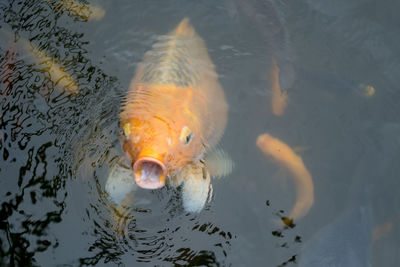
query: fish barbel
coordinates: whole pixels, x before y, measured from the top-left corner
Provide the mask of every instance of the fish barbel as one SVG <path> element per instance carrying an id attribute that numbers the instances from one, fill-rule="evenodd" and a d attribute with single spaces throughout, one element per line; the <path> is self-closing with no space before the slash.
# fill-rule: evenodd
<path id="1" fill-rule="evenodd" d="M 120 119 L 123 136 L 122 140 L 123 150 L 128 154 L 133 166 L 135 181 L 141 188 L 154 189 L 164 186 L 166 179 L 179 173 L 185 165 L 198 162 L 209 149 L 215 147 L 222 135 L 226 125 L 228 108 L 223 90 L 219 83 L 215 68 L 208 54 L 204 41 L 199 37 L 186 17 L 172 32 L 159 38 L 150 51 L 146 53 L 143 60 L 138 66 L 134 77 L 131 82 L 127 96 L 120 115 Z"/>

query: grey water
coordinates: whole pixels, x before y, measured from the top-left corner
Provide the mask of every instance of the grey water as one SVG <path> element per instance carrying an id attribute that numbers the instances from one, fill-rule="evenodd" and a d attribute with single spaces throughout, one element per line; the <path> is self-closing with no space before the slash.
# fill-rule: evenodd
<path id="1" fill-rule="evenodd" d="M 296 266 L 307 257 L 314 259 L 325 256 L 317 249 L 312 249 L 313 239 L 329 247 L 342 241 L 354 247 L 361 241 L 366 249 L 351 248 L 361 253 L 350 254 L 350 262 L 365 262 L 373 266 L 396 266 L 400 259 L 400 232 L 398 228 L 400 204 L 399 184 L 400 132 L 399 92 L 400 62 L 398 1 L 359 0 L 331 2 L 327 0 L 281 1 L 127 1 L 66 1 L 4 1 L 0 2 L 0 86 L 1 98 L 0 123 L 0 266 L 88 266 Z M 199 214 L 187 213 L 183 210 L 179 191 L 169 187 L 156 190 L 136 189 L 127 210 L 124 233 L 116 230 L 111 204 L 105 191 L 107 173 L 121 154 L 119 119 L 120 107 L 138 63 L 159 37 L 171 31 L 186 16 L 204 40 L 229 104 L 228 124 L 220 146 L 236 163 L 233 172 L 226 177 L 213 180 L 213 198 Z M 314 203 L 311 209 L 290 228 L 277 223 L 280 217 L 288 215 L 296 200 L 296 188 L 291 175 L 281 166 L 265 157 L 255 144 L 257 137 L 266 132 L 298 151 L 314 182 Z M 269 69 L 274 58 L 280 69 L 279 83 L 288 96 L 288 105 L 282 117 L 272 114 Z M 80 92 L 73 94 L 58 84 L 50 70 L 52 61 L 57 62 L 77 83 Z M 86 4 L 99 6 L 106 12 L 100 20 L 90 20 L 65 7 L 72 4 L 79 6 Z M 343 216 L 347 210 L 363 210 L 367 204 L 370 215 L 353 220 Z M 332 246 L 333 264 L 340 264 L 343 251 L 340 246 Z M 46 53 L 39 61 L 29 54 L 32 48 Z M 373 86 L 374 92 L 366 96 L 365 86 Z M 343 229 L 363 236 L 340 234 Z M 21 40 L 28 40 L 31 45 L 23 46 Z"/>

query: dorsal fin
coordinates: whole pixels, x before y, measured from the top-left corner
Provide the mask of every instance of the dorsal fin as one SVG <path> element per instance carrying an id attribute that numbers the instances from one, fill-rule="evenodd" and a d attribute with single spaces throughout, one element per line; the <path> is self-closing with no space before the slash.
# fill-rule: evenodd
<path id="1" fill-rule="evenodd" d="M 190 22 L 189 18 L 184 18 L 179 24 L 174 31 L 175 34 L 180 35 L 186 36 L 190 36 L 194 35 L 195 31 Z"/>

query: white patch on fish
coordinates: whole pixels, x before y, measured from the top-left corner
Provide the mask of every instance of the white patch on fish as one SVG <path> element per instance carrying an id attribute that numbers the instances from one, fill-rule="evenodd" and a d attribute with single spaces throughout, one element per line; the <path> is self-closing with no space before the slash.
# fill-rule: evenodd
<path id="1" fill-rule="evenodd" d="M 182 198 L 183 206 L 186 212 L 200 212 L 203 208 L 209 196 L 210 186 L 210 177 L 211 176 L 207 175 L 206 179 L 185 179 L 182 188 Z"/>
<path id="2" fill-rule="evenodd" d="M 138 143 L 141 137 L 139 136 L 134 136 L 133 141 L 134 143 Z"/>
<path id="3" fill-rule="evenodd" d="M 172 139 L 170 138 L 166 138 L 166 139 L 168 146 L 172 146 Z"/>

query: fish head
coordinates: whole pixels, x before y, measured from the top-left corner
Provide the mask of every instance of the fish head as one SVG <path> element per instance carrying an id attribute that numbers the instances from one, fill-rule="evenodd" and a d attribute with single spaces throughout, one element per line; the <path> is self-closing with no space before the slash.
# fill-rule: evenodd
<path id="1" fill-rule="evenodd" d="M 190 125 L 183 117 L 179 118 L 179 114 L 174 114 L 173 119 L 167 114 L 161 114 L 148 116 L 142 115 L 122 122 L 123 142 L 123 149 L 128 155 L 132 162 L 134 178 L 137 185 L 146 189 L 157 189 L 164 186 L 167 178 L 172 176 L 179 172 L 185 165 L 191 162 L 203 153 L 204 147 L 199 135 L 196 134 L 194 124 Z"/>

